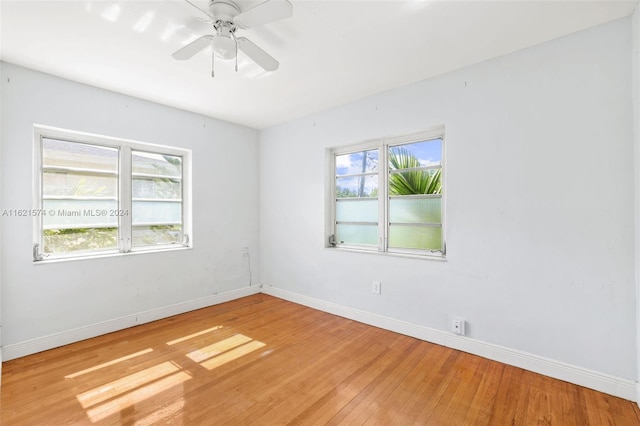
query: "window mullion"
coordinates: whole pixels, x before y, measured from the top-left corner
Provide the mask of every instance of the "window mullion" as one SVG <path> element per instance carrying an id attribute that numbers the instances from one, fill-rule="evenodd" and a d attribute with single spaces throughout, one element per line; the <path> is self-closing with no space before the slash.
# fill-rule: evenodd
<path id="1" fill-rule="evenodd" d="M 127 214 L 119 215 L 119 247 L 120 251 L 125 253 L 131 251 L 131 236 L 132 200 L 131 157 L 131 148 L 128 146 L 122 146 L 120 149 L 120 163 L 118 180 L 119 184 L 119 209 Z"/>
<path id="2" fill-rule="evenodd" d="M 379 148 L 378 182 L 379 216 L 379 234 L 380 238 L 379 251 L 385 252 L 388 251 L 388 168 L 388 159 L 386 146 L 383 142 Z"/>

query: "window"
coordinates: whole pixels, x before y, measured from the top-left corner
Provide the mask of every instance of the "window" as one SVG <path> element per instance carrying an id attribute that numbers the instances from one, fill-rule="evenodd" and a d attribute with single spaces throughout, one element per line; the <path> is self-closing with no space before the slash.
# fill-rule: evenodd
<path id="1" fill-rule="evenodd" d="M 189 150 L 148 144 L 37 126 L 35 130 L 35 184 L 34 251 L 34 260 L 64 257 L 76 257 L 112 253 L 163 249 L 189 246 L 190 216 L 188 173 L 191 154 Z"/>
<path id="2" fill-rule="evenodd" d="M 435 131 L 387 140 L 382 140 L 351 147 L 331 150 L 331 172 L 335 177 L 332 184 L 331 225 L 329 232 L 329 246 L 394 253 L 444 256 L 445 248 L 443 226 L 443 168 L 444 134 L 441 128 Z"/>

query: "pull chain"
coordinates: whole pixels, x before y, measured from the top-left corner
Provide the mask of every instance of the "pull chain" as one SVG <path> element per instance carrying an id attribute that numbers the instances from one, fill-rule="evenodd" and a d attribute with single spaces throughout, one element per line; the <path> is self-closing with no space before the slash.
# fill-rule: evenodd
<path id="1" fill-rule="evenodd" d="M 231 32 L 231 35 L 235 43 L 235 72 L 239 71 L 238 70 L 238 41 L 236 37 L 234 32 Z"/>
<path id="2" fill-rule="evenodd" d="M 213 78 L 215 77 L 214 70 L 214 64 L 215 52 L 212 52 L 212 58 L 211 73 L 211 77 Z"/>

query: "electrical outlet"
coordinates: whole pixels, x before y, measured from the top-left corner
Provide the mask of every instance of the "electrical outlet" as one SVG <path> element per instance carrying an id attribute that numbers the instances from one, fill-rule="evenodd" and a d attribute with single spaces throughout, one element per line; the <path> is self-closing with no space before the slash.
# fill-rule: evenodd
<path id="1" fill-rule="evenodd" d="M 377 294 L 381 294 L 381 282 L 379 281 L 373 281 L 372 284 L 372 293 Z"/>
<path id="2" fill-rule="evenodd" d="M 452 322 L 452 332 L 459 335 L 465 335 L 465 320 L 463 319 L 458 318 L 454 318 Z"/>

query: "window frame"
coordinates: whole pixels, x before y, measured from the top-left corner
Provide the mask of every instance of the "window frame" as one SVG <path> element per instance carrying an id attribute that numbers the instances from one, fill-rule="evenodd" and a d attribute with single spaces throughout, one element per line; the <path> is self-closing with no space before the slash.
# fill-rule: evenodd
<path id="1" fill-rule="evenodd" d="M 180 249 L 188 249 L 193 247 L 192 234 L 192 206 L 191 202 L 192 180 L 191 166 L 193 153 L 188 149 L 82 132 L 35 124 L 34 128 L 33 175 L 33 200 L 34 212 L 40 212 L 33 217 L 33 262 L 91 258 L 114 255 L 121 255 L 137 253 L 157 252 Z M 117 188 L 117 209 L 129 212 L 125 215 L 117 215 L 117 247 L 113 249 L 82 250 L 74 252 L 46 254 L 42 252 L 44 231 L 43 219 L 46 214 L 44 210 L 43 177 L 43 139 L 50 139 L 116 149 L 118 151 Z M 132 235 L 133 206 L 132 187 L 134 176 L 132 169 L 132 151 L 137 151 L 156 154 L 182 157 L 182 202 L 182 242 L 174 244 L 163 244 L 144 246 L 133 246 Z"/>
<path id="2" fill-rule="evenodd" d="M 343 149 L 335 149 L 332 154 L 332 158 L 331 179 L 332 177 L 331 192 L 332 205 L 331 214 L 331 223 L 333 228 L 330 234 L 335 236 L 337 229 L 336 211 L 337 209 L 337 195 L 336 182 L 337 178 L 336 171 L 336 156 L 340 155 L 356 153 L 376 149 L 377 147 L 371 143 L 364 143 L 347 147 Z M 375 198 L 371 197 L 353 198 L 352 201 L 360 201 L 376 199 L 378 202 L 378 220 L 376 225 L 380 230 L 381 220 L 384 216 L 381 209 L 380 196 L 380 170 L 375 174 L 367 172 L 344 176 L 365 176 L 376 175 L 378 179 L 378 196 Z M 371 245 L 361 244 L 349 244 L 348 248 L 366 251 L 372 251 Z M 378 162 L 381 162 L 380 152 L 378 152 Z M 380 234 L 378 230 L 379 237 L 378 246 L 380 248 Z M 367 222 L 357 222 L 363 224 L 374 224 Z M 346 244 L 340 247 L 346 248 Z"/>
<path id="3" fill-rule="evenodd" d="M 353 251 L 391 255 L 436 259 L 446 259 L 446 175 L 445 158 L 446 148 L 444 126 L 438 126 L 427 130 L 410 134 L 385 138 L 374 139 L 352 145 L 335 147 L 327 149 L 328 166 L 329 170 L 327 182 L 329 187 L 328 194 L 328 203 L 329 207 L 326 222 L 327 228 L 325 238 L 326 243 L 325 247 L 348 251 Z M 439 168 L 441 172 L 442 191 L 440 196 L 441 200 L 441 244 L 442 250 L 435 251 L 418 249 L 389 248 L 389 227 L 390 207 L 389 180 L 390 172 L 388 151 L 391 147 L 426 141 L 441 139 L 441 162 L 439 167 L 425 166 L 425 168 Z M 335 240 L 337 228 L 336 213 L 337 204 L 336 171 L 336 156 L 367 151 L 367 150 L 378 149 L 378 242 L 377 246 L 357 244 L 341 244 Z"/>

